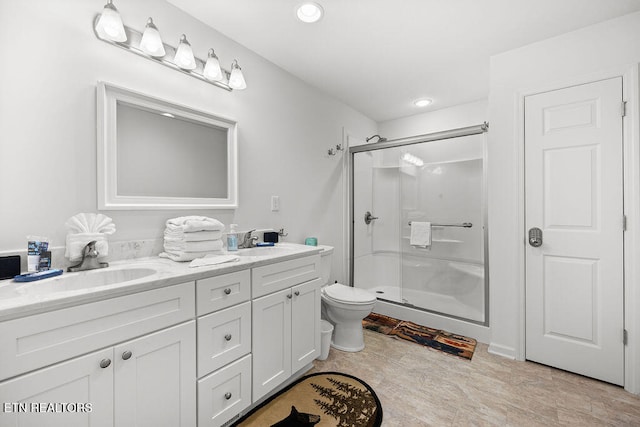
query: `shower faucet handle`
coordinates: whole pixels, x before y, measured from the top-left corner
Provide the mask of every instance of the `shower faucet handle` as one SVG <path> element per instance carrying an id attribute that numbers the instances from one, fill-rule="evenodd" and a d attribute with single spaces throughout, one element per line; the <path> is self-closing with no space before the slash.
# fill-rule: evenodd
<path id="1" fill-rule="evenodd" d="M 364 220 L 365 224 L 369 225 L 373 220 L 376 220 L 380 218 L 373 216 L 371 212 L 369 211 L 367 211 L 364 215 Z"/>

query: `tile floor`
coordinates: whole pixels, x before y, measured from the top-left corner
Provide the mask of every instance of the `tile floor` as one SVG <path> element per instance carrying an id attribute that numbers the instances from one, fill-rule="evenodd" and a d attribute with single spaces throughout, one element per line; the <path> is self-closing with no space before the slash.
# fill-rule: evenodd
<path id="1" fill-rule="evenodd" d="M 583 426 L 640 426 L 640 397 L 630 394 L 619 387 L 530 362 L 519 362 L 488 354 L 486 344 L 479 344 L 471 362 L 411 343 L 365 330 L 366 348 L 360 353 L 345 353 L 332 348 L 328 360 L 314 362 L 315 366 L 311 372 L 336 371 L 355 375 L 369 384 L 376 392 L 382 403 L 384 414 L 383 427 L 454 426 L 515 426 L 519 427 L 564 425 Z"/>

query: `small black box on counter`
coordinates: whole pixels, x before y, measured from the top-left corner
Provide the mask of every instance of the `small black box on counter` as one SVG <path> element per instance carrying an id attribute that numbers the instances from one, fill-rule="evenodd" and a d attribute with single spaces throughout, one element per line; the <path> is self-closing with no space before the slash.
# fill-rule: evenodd
<path id="1" fill-rule="evenodd" d="M 20 267 L 21 259 L 19 255 L 15 255 L 11 256 L 6 256 L 0 257 L 0 279 L 7 279 L 12 278 L 20 274 Z"/>
<path id="2" fill-rule="evenodd" d="M 279 239 L 279 234 L 276 232 L 265 232 L 264 235 L 264 242 L 269 242 L 278 243 Z"/>

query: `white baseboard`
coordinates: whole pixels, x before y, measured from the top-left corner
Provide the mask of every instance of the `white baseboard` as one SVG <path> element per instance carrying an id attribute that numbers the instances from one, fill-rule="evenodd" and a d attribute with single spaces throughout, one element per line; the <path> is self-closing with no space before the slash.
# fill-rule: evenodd
<path id="1" fill-rule="evenodd" d="M 515 348 L 499 345 L 500 344 L 490 343 L 488 350 L 489 353 L 514 360 L 516 359 L 516 352 Z"/>

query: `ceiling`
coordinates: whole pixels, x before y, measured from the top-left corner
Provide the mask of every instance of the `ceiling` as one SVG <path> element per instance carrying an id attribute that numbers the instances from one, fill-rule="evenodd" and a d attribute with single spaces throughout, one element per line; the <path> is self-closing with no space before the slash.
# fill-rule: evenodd
<path id="1" fill-rule="evenodd" d="M 640 0 L 314 0 L 324 8 L 324 19 L 314 24 L 304 24 L 296 19 L 295 9 L 303 0 L 167 0 L 171 3 L 299 78 L 340 100 L 378 122 L 421 113 L 487 98 L 489 90 L 489 60 L 490 56 L 599 22 L 640 10 Z M 432 98 L 432 106 L 416 108 L 412 102 L 421 97 Z M 251 69 L 244 69 L 245 75 L 250 86 Z"/>

